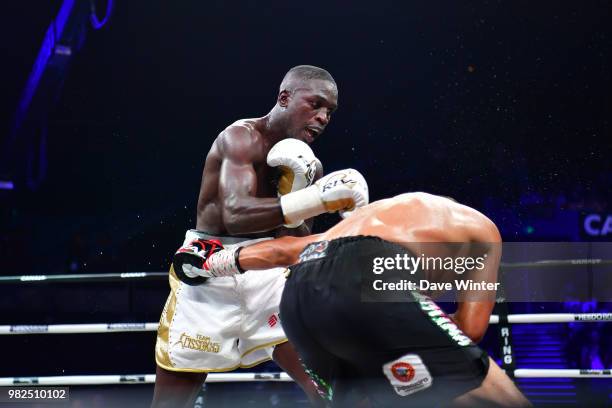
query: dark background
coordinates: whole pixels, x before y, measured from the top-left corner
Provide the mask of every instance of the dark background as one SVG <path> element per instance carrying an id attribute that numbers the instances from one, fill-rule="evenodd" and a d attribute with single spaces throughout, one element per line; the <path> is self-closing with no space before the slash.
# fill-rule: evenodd
<path id="1" fill-rule="evenodd" d="M 540 207 L 607 209 L 612 183 L 610 117 L 612 106 L 610 7 L 607 1 L 571 2 L 405 2 L 401 5 L 390 2 L 267 2 L 194 2 L 116 1 L 110 22 L 100 31 L 89 30 L 81 50 L 74 56 L 61 93 L 48 118 L 48 168 L 45 180 L 34 192 L 22 187 L 8 198 L 12 211 L 1 220 L 28 238 L 45 239 L 45 265 L 27 265 L 43 274 L 62 268 L 58 253 L 65 253 L 71 241 L 84 240 L 83 245 L 134 253 L 133 260 L 119 256 L 104 267 L 120 270 L 144 268 L 163 269 L 186 228 L 192 227 L 203 162 L 213 140 L 223 128 L 238 118 L 262 116 L 273 106 L 281 78 L 290 67 L 305 63 L 325 67 L 339 84 L 339 108 L 323 137 L 312 146 L 329 171 L 351 166 L 361 170 L 369 181 L 372 199 L 418 190 L 449 195 L 488 214 L 499 225 L 506 240 L 518 240 L 516 224 L 532 210 L 521 202 L 534 197 Z M 8 125 L 44 33 L 61 2 L 22 2 L 10 6 L 16 9 L 7 27 L 8 49 L 3 68 L 2 112 Z M 337 220 L 329 217 L 318 228 Z"/>
<path id="2" fill-rule="evenodd" d="M 323 137 L 312 146 L 328 172 L 351 166 L 367 176 L 372 200 L 410 191 L 424 191 L 451 196 L 484 212 L 498 224 L 505 240 L 575 240 L 575 231 L 531 227 L 531 223 L 583 212 L 610 212 L 612 177 L 612 31 L 610 27 L 611 7 L 609 1 L 550 1 L 374 2 L 138 1 L 116 1 L 110 21 L 99 31 L 88 29 L 81 47 L 71 60 L 58 97 L 49 105 L 46 171 L 42 182 L 33 188 L 17 183 L 14 190 L 0 192 L 0 275 L 37 273 L 163 271 L 187 229 L 194 227 L 195 208 L 204 160 L 212 141 L 225 126 L 240 118 L 262 116 L 272 109 L 283 74 L 295 64 L 313 64 L 330 70 L 339 85 L 339 108 Z M 0 137 L 6 140 L 15 109 L 49 23 L 57 14 L 61 1 L 13 1 L 2 16 L 3 45 Z M 12 307 L 13 298 L 4 296 L 3 310 L 16 311 L 2 323 L 52 323 L 98 321 L 103 317 L 128 321 L 157 318 L 168 289 L 162 283 L 152 292 L 142 289 L 151 308 L 132 308 L 132 288 L 124 289 L 114 309 L 92 294 L 84 295 L 94 303 L 93 309 L 80 313 L 43 316 L 44 302 L 31 308 Z M 322 216 L 315 227 L 320 231 L 338 221 L 335 216 Z M 18 297 L 26 304 L 31 297 L 23 292 Z M 99 14 L 103 14 L 105 1 L 99 1 Z M 12 176 L 10 165 L 3 176 Z"/>

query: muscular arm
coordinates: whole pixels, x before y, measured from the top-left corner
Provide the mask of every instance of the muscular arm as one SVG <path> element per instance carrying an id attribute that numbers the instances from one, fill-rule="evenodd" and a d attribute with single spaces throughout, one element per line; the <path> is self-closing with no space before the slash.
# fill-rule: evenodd
<path id="1" fill-rule="evenodd" d="M 461 330 L 471 339 L 477 343 L 482 339 L 488 327 L 489 321 L 495 302 L 492 292 L 490 297 L 485 296 L 483 292 L 476 293 L 468 291 L 462 291 L 458 296 L 458 307 L 452 318 Z M 485 281 L 493 283 L 497 282 L 497 276 L 501 255 L 501 238 L 497 229 L 493 223 L 489 221 L 483 227 L 478 230 L 472 238 L 478 250 L 474 252 L 474 256 L 482 256 L 484 252 L 487 254 L 484 263 L 484 268 L 480 270 L 475 269 L 469 277 L 477 282 Z"/>
<path id="2" fill-rule="evenodd" d="M 243 270 L 269 269 L 280 266 L 288 266 L 297 263 L 299 254 L 303 250 L 305 246 L 312 242 L 316 242 L 320 238 L 321 234 L 317 234 L 303 237 L 290 237 L 288 236 L 272 240 L 262 242 L 242 248 L 239 255 L 239 263 Z"/>
<path id="3" fill-rule="evenodd" d="M 284 221 L 280 203 L 278 198 L 268 198 L 256 197 L 257 191 L 257 177 L 253 163 L 253 142 L 248 130 L 239 127 L 227 130 L 220 141 L 223 157 L 220 171 L 219 186 L 219 192 L 222 204 L 222 214 L 225 227 L 229 234 L 244 234 L 268 231 L 282 225 Z"/>

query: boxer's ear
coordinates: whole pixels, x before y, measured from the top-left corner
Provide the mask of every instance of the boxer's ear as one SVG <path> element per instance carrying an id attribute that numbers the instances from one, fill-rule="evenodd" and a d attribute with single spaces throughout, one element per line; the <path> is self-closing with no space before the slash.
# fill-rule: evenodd
<path id="1" fill-rule="evenodd" d="M 277 101 L 279 105 L 280 106 L 284 108 L 287 107 L 290 99 L 290 92 L 286 90 L 284 90 L 280 92 L 278 96 Z"/>

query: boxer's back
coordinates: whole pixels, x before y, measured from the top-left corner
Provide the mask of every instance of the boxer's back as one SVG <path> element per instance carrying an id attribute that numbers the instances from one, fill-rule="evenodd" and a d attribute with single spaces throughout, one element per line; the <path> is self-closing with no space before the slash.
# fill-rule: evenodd
<path id="1" fill-rule="evenodd" d="M 444 197 L 423 193 L 407 193 L 388 199 L 380 200 L 358 210 L 352 216 L 333 227 L 324 234 L 321 239 L 329 240 L 343 236 L 366 235 L 373 235 L 389 241 L 398 243 L 419 254 L 422 249 L 417 244 L 430 242 L 445 243 L 468 243 L 474 241 L 487 241 L 481 237 L 498 232 L 495 226 L 486 216 L 471 208 Z"/>
<path id="2" fill-rule="evenodd" d="M 276 197 L 276 188 L 272 171 L 266 164 L 266 156 L 271 147 L 265 139 L 258 128 L 258 119 L 244 119 L 236 122 L 229 126 L 217 137 L 208 154 L 204 166 L 197 207 L 197 215 L 196 228 L 209 233 L 222 235 L 227 233 L 223 218 L 223 209 L 226 204 L 221 195 L 220 190 L 222 182 L 222 177 L 232 177 L 231 173 L 224 172 L 223 166 L 228 157 L 228 151 L 230 147 L 234 151 L 243 151 L 244 165 L 251 166 L 256 174 L 257 182 L 256 197 Z"/>
<path id="3" fill-rule="evenodd" d="M 355 211 L 353 215 L 338 224 L 316 239 L 319 240 L 332 240 L 336 238 L 351 236 L 376 236 L 386 241 L 397 243 L 415 254 L 436 258 L 478 256 L 488 252 L 497 254 L 490 259 L 496 259 L 500 253 L 500 246 L 495 244 L 501 241 L 498 230 L 492 221 L 477 211 L 447 198 L 425 193 L 406 193 L 392 198 L 378 201 Z M 445 269 L 428 268 L 424 271 L 426 279 L 436 282 L 447 282 L 457 275 L 447 273 Z M 440 292 L 435 293 L 431 292 L 431 296 L 437 296 Z"/>

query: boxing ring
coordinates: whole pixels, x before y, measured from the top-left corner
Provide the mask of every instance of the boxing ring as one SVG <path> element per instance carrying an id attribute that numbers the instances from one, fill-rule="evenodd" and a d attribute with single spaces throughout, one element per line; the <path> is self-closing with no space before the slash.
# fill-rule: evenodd
<path id="1" fill-rule="evenodd" d="M 104 334 L 134 332 L 156 332 L 158 322 L 128 323 L 105 323 L 34 325 L 0 325 L 0 336 L 14 336 L 66 334 Z M 0 386 L 61 386 L 125 384 L 150 384 L 155 382 L 155 374 L 83 375 L 0 377 Z M 40 282 L 68 282 L 87 283 L 106 282 L 167 280 L 167 272 L 133 272 L 129 273 L 85 274 L 73 275 L 28 275 L 0 277 L 0 284 L 34 285 Z M 612 313 L 539 313 L 537 314 L 498 314 L 490 316 L 490 324 L 495 325 L 502 331 L 501 326 L 507 326 L 509 332 L 511 325 L 553 323 L 558 324 L 575 323 L 612 322 Z M 513 363 L 501 365 L 512 378 L 612 378 L 612 369 L 602 369 L 584 368 L 580 369 L 514 368 Z M 207 378 L 207 383 L 242 382 L 293 382 L 285 372 L 246 372 L 230 373 L 210 373 Z M 548 267 L 591 264 L 604 265 L 612 264 L 612 260 L 594 259 L 577 259 L 575 260 L 556 260 L 527 263 L 502 264 L 502 268 L 511 269 L 521 267 Z M 502 362 L 507 355 L 512 356 L 512 345 L 509 335 L 505 344 L 499 344 L 502 351 Z M 505 336 L 500 332 L 500 342 Z"/>
<path id="2" fill-rule="evenodd" d="M 57 334 L 111 333 L 126 332 L 156 332 L 158 323 L 154 322 L 148 323 L 117 323 L 46 325 L 6 325 L 0 326 L 0 335 Z M 150 383 L 155 383 L 155 374 L 134 374 L 132 375 L 90 375 L 68 376 L 28 377 L 8 377 L 0 378 L 0 386 L 19 385 L 95 385 Z M 555 313 L 553 314 L 512 314 L 507 316 L 508 322 L 512 324 L 541 323 L 598 322 L 612 322 L 612 313 Z M 512 375 L 516 378 L 612 378 L 612 369 L 516 369 Z M 289 382 L 293 381 L 285 372 L 274 372 L 272 373 L 212 373 L 208 375 L 206 382 L 236 382 L 269 381 Z M 499 315 L 491 315 L 490 324 L 499 324 Z"/>

